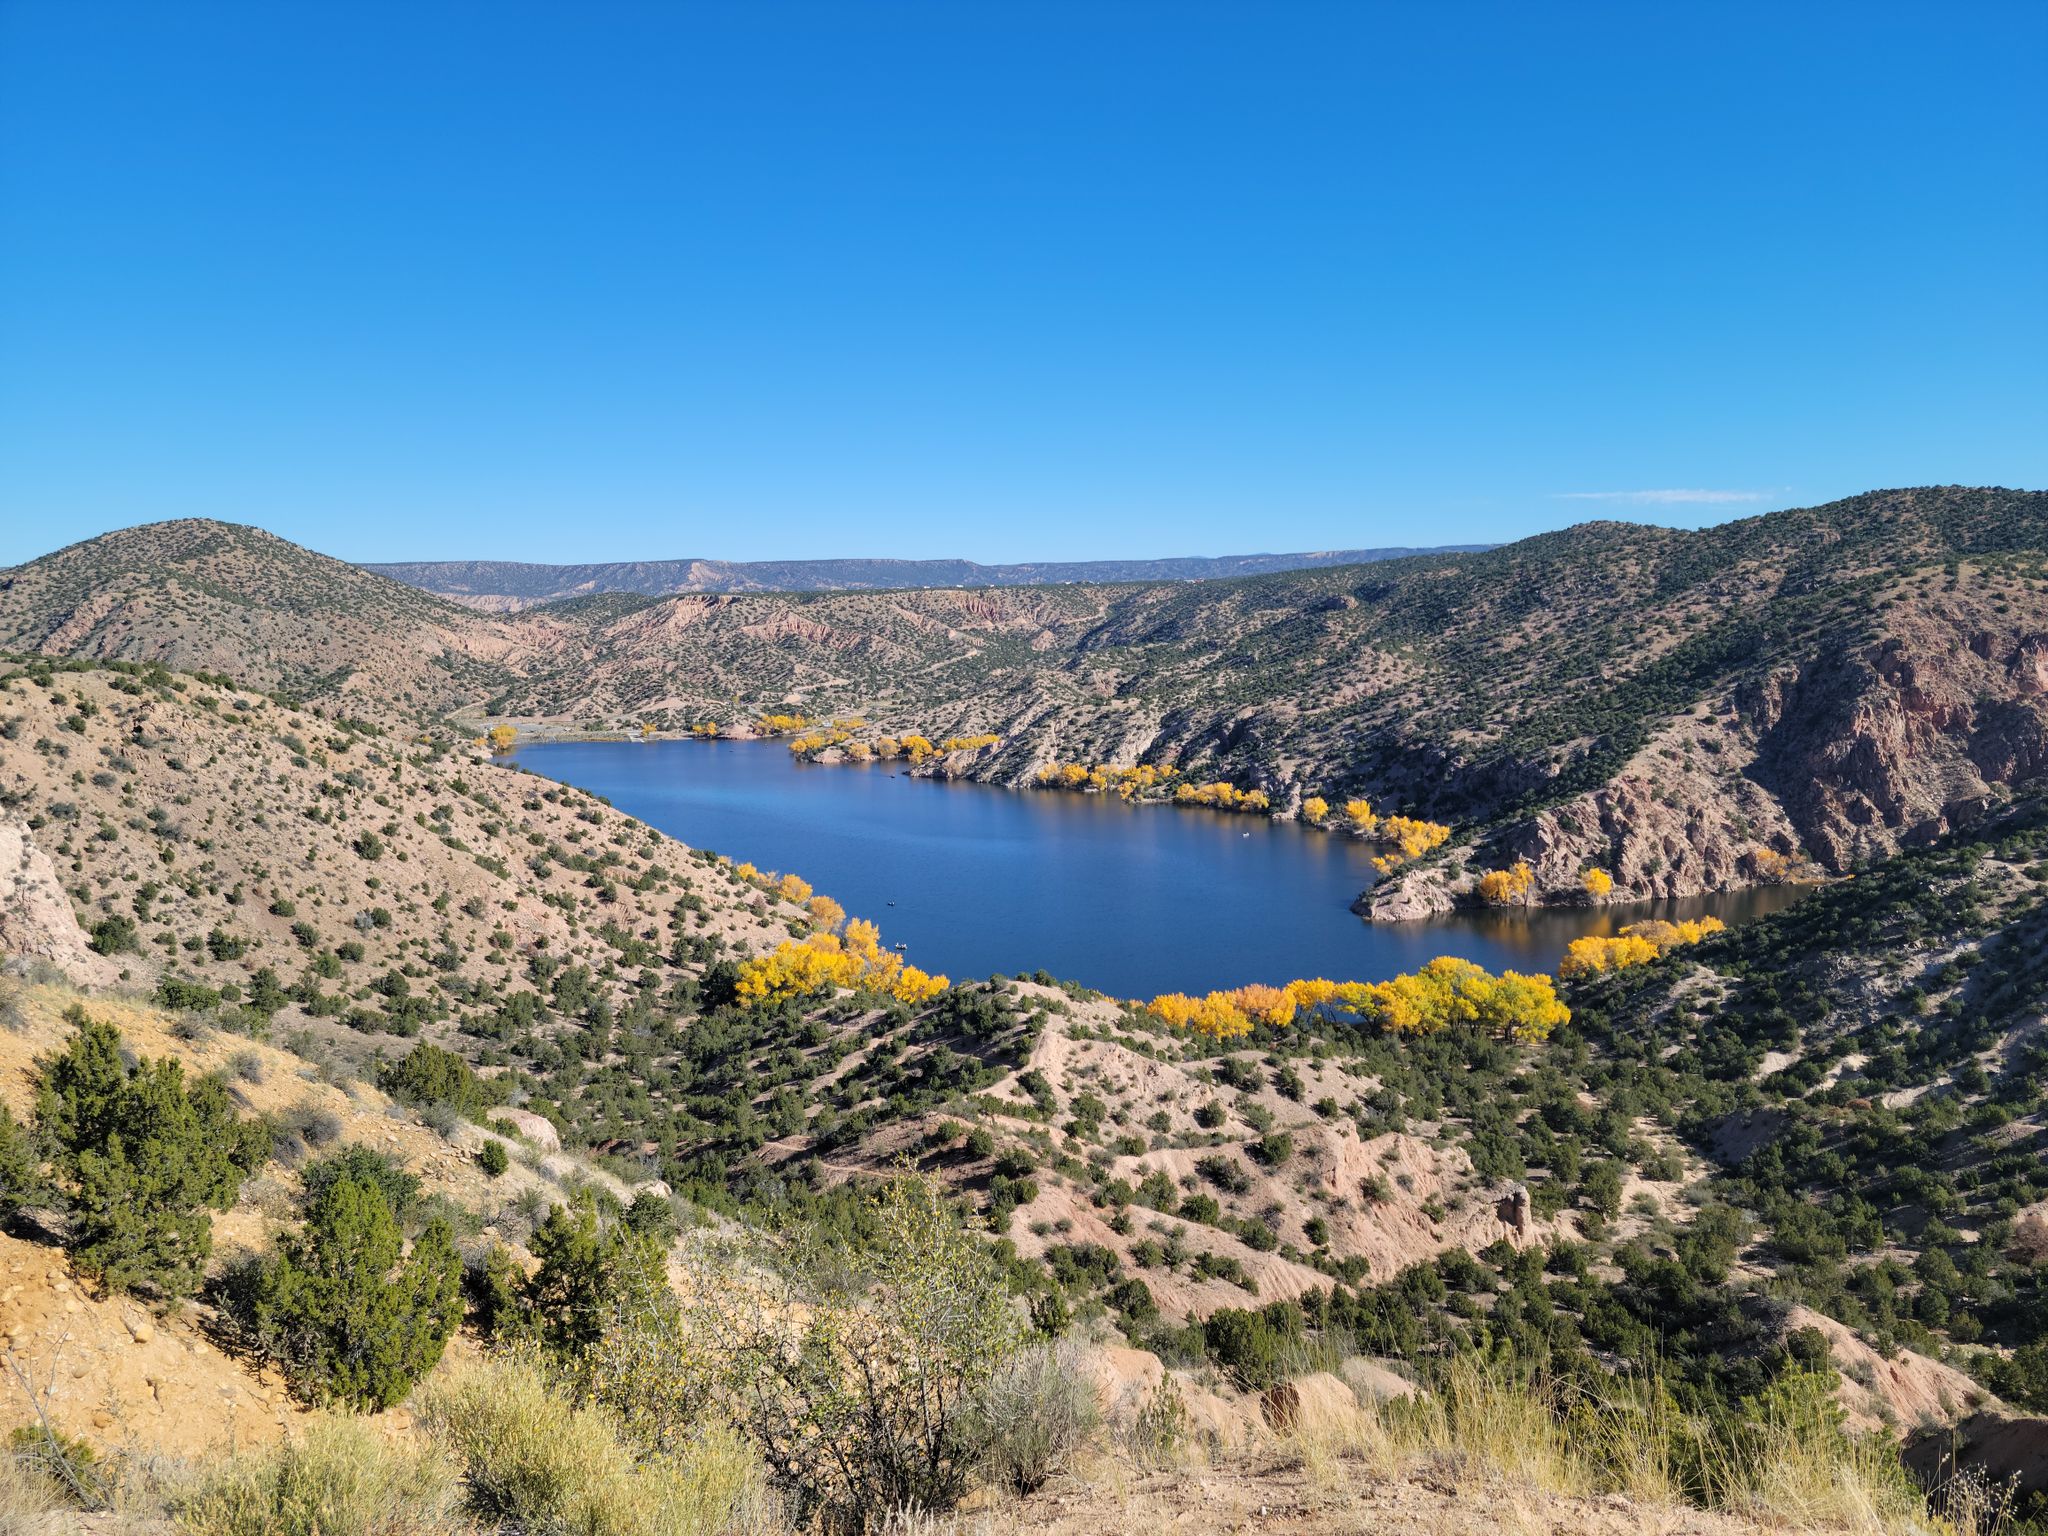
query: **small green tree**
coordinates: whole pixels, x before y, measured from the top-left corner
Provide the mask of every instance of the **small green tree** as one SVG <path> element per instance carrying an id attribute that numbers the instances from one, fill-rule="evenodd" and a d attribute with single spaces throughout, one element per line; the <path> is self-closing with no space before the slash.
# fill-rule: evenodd
<path id="1" fill-rule="evenodd" d="M 509 1166 L 509 1158 L 504 1146 L 500 1141 L 488 1140 L 480 1148 L 478 1158 L 480 1166 L 487 1176 L 496 1178 L 504 1174 Z"/>
<path id="2" fill-rule="evenodd" d="M 613 1318 L 622 1299 L 666 1287 L 660 1243 L 620 1222 L 604 1223 L 592 1198 L 586 1193 L 571 1207 L 556 1206 L 530 1242 L 538 1264 L 522 1288 L 528 1311 L 528 1324 L 544 1344 L 563 1352 L 576 1352 L 594 1345 Z"/>
<path id="3" fill-rule="evenodd" d="M 239 1120 L 220 1081 L 209 1077 L 187 1084 L 181 1064 L 174 1061 L 124 1063 L 118 1030 L 72 1010 L 78 1031 L 63 1054 L 45 1064 L 38 1096 L 37 1133 L 51 1154 L 58 1192 L 70 1211 L 70 1248 L 77 1269 L 113 1290 L 153 1292 L 170 1298 L 196 1290 L 212 1247 L 211 1210 L 231 1206 L 245 1176 L 266 1159 L 268 1135 L 261 1123 Z"/>
<path id="4" fill-rule="evenodd" d="M 379 1071 L 380 1086 L 395 1096 L 417 1105 L 448 1104 L 462 1114 L 473 1116 L 499 1099 L 491 1084 L 477 1075 L 459 1055 L 430 1044 L 420 1044 L 398 1061 L 384 1064 Z"/>
<path id="5" fill-rule="evenodd" d="M 327 1403 L 359 1411 L 376 1411 L 398 1403 L 438 1360 L 461 1319 L 461 1263 L 446 1223 L 432 1221 L 405 1256 L 398 1222 L 382 1189 L 374 1181 L 346 1175 L 329 1185 L 309 1209 L 304 1229 L 286 1239 L 258 1280 L 254 1308 L 258 1337 L 284 1367 L 296 1394 L 309 1403 Z"/>
<path id="6" fill-rule="evenodd" d="M 48 1195 L 32 1137 L 4 1105 L 0 1105 L 0 1221 L 5 1221 L 25 1207 L 36 1205 Z"/>
<path id="7" fill-rule="evenodd" d="M 335 1185 L 349 1179 L 372 1185 L 382 1194 L 395 1220 L 403 1227 L 407 1223 L 419 1199 L 420 1179 L 387 1155 L 362 1145 L 349 1145 L 306 1167 L 301 1177 L 308 1212 L 321 1203 Z"/>

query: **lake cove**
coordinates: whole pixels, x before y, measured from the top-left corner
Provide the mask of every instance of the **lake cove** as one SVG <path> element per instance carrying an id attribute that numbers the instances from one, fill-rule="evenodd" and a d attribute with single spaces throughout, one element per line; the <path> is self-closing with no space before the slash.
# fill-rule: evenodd
<path id="1" fill-rule="evenodd" d="M 688 844 L 802 878 L 880 928 L 913 964 L 957 979 L 1045 971 L 1124 998 L 1306 977 L 1377 981 L 1451 953 L 1489 968 L 1551 971 L 1570 940 L 1650 917 L 1715 915 L 1734 923 L 1790 903 L 1800 892 L 1782 887 L 1627 907 L 1457 914 L 1421 923 L 1369 925 L 1348 908 L 1374 877 L 1368 844 L 1290 822 L 1159 805 L 1133 806 L 1108 796 L 1025 791 L 911 778 L 895 765 L 816 766 L 797 763 L 779 742 L 542 743 L 519 751 L 514 761 L 536 774 L 589 792 Z"/>

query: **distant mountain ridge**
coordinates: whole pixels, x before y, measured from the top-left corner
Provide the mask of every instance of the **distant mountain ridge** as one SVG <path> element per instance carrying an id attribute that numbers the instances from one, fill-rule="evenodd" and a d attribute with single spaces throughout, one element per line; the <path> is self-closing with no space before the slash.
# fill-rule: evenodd
<path id="1" fill-rule="evenodd" d="M 362 568 L 475 609 L 506 612 L 587 595 L 614 593 L 660 596 L 688 593 L 867 590 L 1022 586 L 1051 584 L 1194 581 L 1385 561 L 1417 555 L 1479 552 L 1499 546 L 1479 543 L 1206 557 L 1020 563 L 987 565 L 967 560 L 858 558 L 752 562 L 688 559 L 558 565 L 490 560 L 363 563 Z"/>

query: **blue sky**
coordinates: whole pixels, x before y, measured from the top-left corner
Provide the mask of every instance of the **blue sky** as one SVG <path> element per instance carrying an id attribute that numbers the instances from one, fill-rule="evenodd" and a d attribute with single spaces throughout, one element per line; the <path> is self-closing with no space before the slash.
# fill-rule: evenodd
<path id="1" fill-rule="evenodd" d="M 1037 3 L 249 3 L 0 0 L 0 564 L 116 526 L 190 514 L 253 522 L 348 559 L 921 556 L 1084 558 L 1504 539 L 1596 515 L 1692 524 L 1903 483 L 2048 483 L 2048 6 Z"/>

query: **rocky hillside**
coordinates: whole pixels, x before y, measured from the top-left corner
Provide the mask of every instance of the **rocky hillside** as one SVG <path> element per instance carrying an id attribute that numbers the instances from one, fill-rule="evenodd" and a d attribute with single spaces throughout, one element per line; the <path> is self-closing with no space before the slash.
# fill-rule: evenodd
<path id="1" fill-rule="evenodd" d="M 1879 493 L 1692 532 L 1594 523 L 1491 550 L 1206 582 L 869 592 L 590 596 L 510 618 L 476 614 L 250 531 L 187 522 L 107 536 L 0 575 L 0 640 L 53 652 L 179 660 L 390 721 L 415 713 L 584 728 L 743 727 L 757 710 L 864 716 L 876 732 L 1001 736 L 999 747 L 928 768 L 1022 786 L 1050 762 L 1171 763 L 1190 775 L 1264 789 L 1284 814 L 1313 792 L 1451 823 L 1457 836 L 1371 893 L 1374 916 L 1409 917 L 1469 900 L 1481 873 L 1527 860 L 1534 900 L 1577 899 L 1588 866 L 1612 873 L 1615 900 L 1723 889 L 1809 868 L 1833 874 L 1963 824 L 2042 772 L 2048 666 L 2048 495 L 1938 487 Z"/>
<path id="2" fill-rule="evenodd" d="M 1482 549 L 1488 545 L 1452 545 L 1427 548 L 1380 548 L 1282 554 L 986 565 L 964 560 L 847 559 L 791 561 L 660 560 L 558 565 L 485 560 L 370 563 L 363 568 L 483 611 L 508 612 L 577 597 L 614 593 L 662 596 L 684 593 L 856 590 L 950 587 L 1001 587 L 1077 583 L 1119 583 L 1206 580 L 1290 570 L 1365 563 L 1417 555 Z"/>
<path id="3" fill-rule="evenodd" d="M 111 986 L 86 1006 L 117 1022 L 131 1048 L 225 1074 L 244 1113 L 271 1115 L 281 1156 L 217 1219 L 221 1266 L 262 1249 L 292 1216 L 302 1144 L 362 1143 L 404 1161 L 483 1244 L 519 1245 L 558 1195 L 659 1181 L 702 1220 L 854 1232 L 861 1186 L 910 1166 L 943 1183 L 1003 1250 L 1033 1317 L 1127 1339 L 1117 1372 L 1181 1381 L 1188 1411 L 1222 1453 L 1274 1427 L 1270 1391 L 1325 1368 L 1338 1407 L 1467 1360 L 1509 1358 L 1562 1384 L 1629 1380 L 1653 1368 L 1686 1412 L 1718 1424 L 1807 1366 L 1822 1365 L 1852 1423 L 1894 1435 L 1970 1417 L 1980 1450 L 2037 1443 L 2029 1413 L 2048 1408 L 2048 1036 L 2048 811 L 2027 799 L 1817 893 L 1789 911 L 1640 966 L 1567 984 L 1573 1021 L 1546 1044 L 1520 1044 L 1468 1027 L 1414 1035 L 1313 1016 L 1223 1043 L 1167 1028 L 1138 1009 L 1036 976 L 956 986 L 911 1000 L 827 986 L 753 998 L 732 963 L 817 931 L 821 916 L 583 796 L 445 748 L 296 710 L 250 690 L 150 667 L 27 664 L 0 682 L 0 796 L 11 841 L 0 923 L 22 966 Z M 69 1432 L 134 1443 L 204 1420 L 190 1394 L 220 1396 L 250 1443 L 298 1425 L 302 1411 L 191 1314 L 167 1318 L 81 1290 L 33 1229 L 0 1239 L 0 1319 L 32 1371 L 73 1371 L 53 1397 Z M 10 992 L 0 1037 L 0 1099 L 26 1114 L 32 1075 L 65 1033 L 68 992 L 54 983 Z M 454 1051 L 504 1105 L 473 1117 L 390 1102 L 381 1068 L 426 1042 Z M 74 1370 L 88 1348 L 117 1391 L 89 1393 Z M 517 1153 L 498 1183 L 478 1161 L 494 1137 Z M 1379 1482 L 1380 1515 L 1433 1510 Z M 1116 1516 L 1076 1493 L 1075 1520 Z M 497 1115 L 528 1140 L 476 1124 Z"/>
<path id="4" fill-rule="evenodd" d="M 586 797 L 458 753 L 296 710 L 254 691 L 156 668 L 27 665 L 0 675 L 0 927 L 12 952 L 49 959 L 84 981 L 121 980 L 189 1008 L 258 1008 L 274 1028 L 308 1027 L 353 1054 L 441 1036 L 526 1006 L 534 973 L 608 1007 L 660 989 L 689 989 L 718 956 L 746 954 L 807 928 L 809 917 L 686 848 Z"/>

